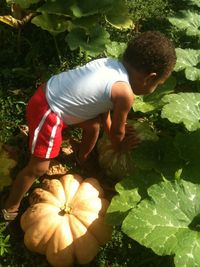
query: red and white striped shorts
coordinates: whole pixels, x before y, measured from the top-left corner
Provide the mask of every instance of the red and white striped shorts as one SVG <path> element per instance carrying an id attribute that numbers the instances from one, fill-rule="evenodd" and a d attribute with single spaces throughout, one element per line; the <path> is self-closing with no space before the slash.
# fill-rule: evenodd
<path id="1" fill-rule="evenodd" d="M 29 128 L 29 147 L 32 155 L 41 158 L 54 158 L 59 155 L 60 148 L 62 141 L 62 129 L 68 127 L 64 123 L 62 119 L 51 110 L 46 99 L 45 94 L 43 89 L 45 85 L 41 85 L 30 99 L 27 106 L 26 112 L 27 120 Z"/>

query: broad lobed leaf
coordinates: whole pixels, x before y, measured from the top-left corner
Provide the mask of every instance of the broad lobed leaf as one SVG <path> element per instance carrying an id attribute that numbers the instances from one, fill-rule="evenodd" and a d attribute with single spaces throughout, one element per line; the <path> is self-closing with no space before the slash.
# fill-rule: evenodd
<path id="1" fill-rule="evenodd" d="M 149 197 L 141 202 L 136 208 L 131 210 L 123 223 L 122 228 L 125 234 L 134 239 L 143 245 L 150 248 L 160 255 L 175 255 L 175 259 L 176 267 L 181 267 L 183 266 L 188 267 L 199 266 L 200 258 L 199 250 L 200 242 L 200 235 L 198 227 L 200 219 L 196 220 L 194 219 L 200 214 L 200 185 L 196 185 L 183 180 L 171 182 L 167 181 L 151 186 L 148 191 Z"/>
<path id="2" fill-rule="evenodd" d="M 179 93 L 177 94 L 173 94 L 167 95 L 163 98 L 163 102 L 166 103 L 162 110 L 161 118 L 166 118 L 173 123 L 183 123 L 185 127 L 186 127 L 188 131 L 194 131 L 200 128 L 200 93 Z"/>
<path id="3" fill-rule="evenodd" d="M 193 12 L 189 10 L 182 10 L 184 11 L 180 11 L 176 16 L 172 17 L 169 18 L 169 21 L 174 25 L 181 30 L 186 30 L 186 34 L 190 36 L 199 36 L 200 34 L 200 29 L 199 31 L 200 23 L 200 14 L 196 13 L 198 12 Z"/>
<path id="4" fill-rule="evenodd" d="M 175 68 L 175 71 L 178 71 L 185 70 L 185 74 L 187 79 L 192 81 L 196 81 L 200 80 L 200 70 L 199 66 L 200 60 L 200 50 L 190 49 L 185 49 L 177 48 L 176 50 L 177 60 Z"/>

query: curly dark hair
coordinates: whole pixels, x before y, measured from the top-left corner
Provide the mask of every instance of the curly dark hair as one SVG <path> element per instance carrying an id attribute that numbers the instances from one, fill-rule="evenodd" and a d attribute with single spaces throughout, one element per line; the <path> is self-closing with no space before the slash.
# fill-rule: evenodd
<path id="1" fill-rule="evenodd" d="M 160 32 L 156 31 L 148 31 L 140 34 L 129 43 L 124 53 L 123 58 L 125 62 L 129 63 L 129 65 L 139 71 L 142 71 L 146 73 L 150 73 L 154 72 L 158 74 L 158 78 L 168 74 L 174 68 L 176 61 L 176 57 L 175 48 L 173 44 L 165 35 Z"/>

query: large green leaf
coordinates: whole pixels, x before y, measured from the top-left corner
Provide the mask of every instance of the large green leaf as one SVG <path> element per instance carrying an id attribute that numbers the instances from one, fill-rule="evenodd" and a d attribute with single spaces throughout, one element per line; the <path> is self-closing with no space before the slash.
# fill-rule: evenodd
<path id="1" fill-rule="evenodd" d="M 110 42 L 107 46 L 106 44 L 106 54 L 111 57 L 118 58 L 123 54 L 127 45 L 126 43 L 122 42 L 118 42 L 112 41 L 114 42 Z"/>
<path id="2" fill-rule="evenodd" d="M 198 0 L 183 0 L 183 4 L 190 5 L 195 5 L 199 7 L 200 7 L 200 1 Z"/>
<path id="3" fill-rule="evenodd" d="M 91 27 L 97 24 L 98 20 L 99 22 L 100 15 L 96 14 L 94 15 L 93 15 L 85 17 L 77 18 L 73 19 L 73 21 L 72 28 L 76 28 L 76 27 L 85 29 L 86 30 Z"/>
<path id="4" fill-rule="evenodd" d="M 94 1 L 89 0 L 81 1 L 69 0 L 67 1 L 61 0 L 58 0 L 54 1 L 48 1 L 40 7 L 37 11 L 41 12 L 45 12 L 51 14 L 55 14 L 60 15 L 69 16 L 73 19 L 76 18 L 78 19 L 85 18 L 86 21 L 88 17 L 94 16 L 95 19 L 96 17 L 96 22 L 98 21 L 99 17 L 98 18 L 98 13 L 103 13 L 110 5 L 110 8 L 113 1 L 114 0 Z"/>
<path id="5" fill-rule="evenodd" d="M 39 12 L 51 14 L 61 15 L 73 17 L 73 13 L 70 8 L 71 5 L 74 4 L 74 0 L 62 1 L 64 0 L 57 0 L 55 1 L 48 1 L 38 8 L 37 11 Z"/>
<path id="6" fill-rule="evenodd" d="M 190 11 L 191 10 L 185 11 L 185 10 L 180 12 L 174 17 L 170 17 L 169 20 L 171 23 L 181 30 L 186 30 L 186 34 L 190 36 L 200 36 L 200 14 Z"/>
<path id="7" fill-rule="evenodd" d="M 32 19 L 32 23 L 41 28 L 48 31 L 52 34 L 55 35 L 70 29 L 71 27 L 71 22 L 66 20 L 64 17 L 59 16 L 51 14 L 43 13 L 42 14 L 35 17 Z"/>
<path id="8" fill-rule="evenodd" d="M 179 157 L 177 148 L 174 145 L 174 139 L 171 137 L 163 137 L 157 142 L 146 142 L 142 144 L 136 149 L 134 150 L 133 154 L 133 158 L 135 166 L 143 170 L 154 170 L 169 179 L 173 178 L 174 179 L 178 170 L 182 168 L 184 161 Z"/>
<path id="9" fill-rule="evenodd" d="M 172 76 L 170 76 L 170 77 L 164 84 L 159 86 L 152 94 L 145 96 L 136 96 L 135 100 L 132 107 L 134 111 L 139 111 L 145 113 L 158 109 L 163 105 L 162 100 L 163 96 L 172 92 L 173 92 L 174 89 L 176 85 L 176 79 Z"/>
<path id="10" fill-rule="evenodd" d="M 62 0 L 57 0 L 55 1 L 46 1 L 38 10 L 38 11 L 43 12 L 47 12 L 53 14 L 63 14 L 61 15 L 67 14 L 74 15 L 72 16 L 79 17 L 86 16 L 95 14 L 107 11 L 110 7 L 111 10 L 114 0 L 100 0 L 102 1 L 94 0 L 66 0 L 68 1 Z M 30 6 L 32 4 L 40 2 L 42 0 L 7 0 L 7 2 L 12 3 L 16 3 L 20 5 L 21 7 L 26 8 Z"/>
<path id="11" fill-rule="evenodd" d="M 189 49 L 185 49 L 177 48 L 176 51 L 177 56 L 177 60 L 175 68 L 176 71 L 180 71 L 185 69 L 186 78 L 193 81 L 200 80 L 200 70 L 199 66 L 200 62 L 200 50 Z"/>
<path id="12" fill-rule="evenodd" d="M 85 16 L 91 15 L 99 13 L 103 13 L 107 10 L 112 8 L 112 6 L 116 5 L 114 4 L 114 0 L 100 0 L 102 1 L 96 0 L 77 0 L 75 4 L 70 7 L 74 15 L 74 16 L 79 18 Z"/>
<path id="13" fill-rule="evenodd" d="M 137 188 L 138 192 L 142 199 L 146 198 L 148 196 L 147 191 L 149 187 L 162 181 L 163 181 L 163 176 L 157 172 L 153 170 L 152 171 L 148 170 L 147 171 L 139 169 L 136 169 L 134 173 L 125 179 L 128 181 L 129 180 L 130 180 L 128 185 L 128 182 L 127 181 L 126 188 L 127 192 L 131 192 L 131 188 L 130 186 L 128 191 L 128 186 L 131 182 L 133 186 L 134 183 L 134 187 Z M 134 208 L 134 206 L 131 207 Z"/>
<path id="14" fill-rule="evenodd" d="M 200 130 L 197 130 L 197 131 L 186 134 L 180 133 L 176 136 L 174 144 L 179 152 L 179 155 L 185 160 L 185 164 L 183 164 L 181 177 L 182 177 L 196 183 L 199 183 L 200 179 L 200 166 L 199 162 L 200 156 Z"/>
<path id="15" fill-rule="evenodd" d="M 179 94 L 174 94 L 166 95 L 163 99 L 163 101 L 167 104 L 163 107 L 162 111 L 162 115 L 161 113 L 162 118 L 166 118 L 173 123 L 183 123 L 188 130 L 190 131 L 194 131 L 200 128 L 200 93 L 177 93 Z"/>
<path id="16" fill-rule="evenodd" d="M 141 197 L 144 198 L 147 196 L 147 189 L 152 185 L 162 181 L 162 176 L 157 173 L 153 171 L 142 171 L 138 169 L 132 174 L 132 175 L 122 180 L 118 183 L 117 183 L 115 188 L 118 193 L 117 195 L 113 197 L 110 205 L 108 209 L 106 217 L 106 221 L 110 224 L 116 225 L 120 225 L 128 214 L 131 209 L 135 208 L 137 204 L 141 199 Z"/>
<path id="17" fill-rule="evenodd" d="M 189 267 L 200 266 L 200 237 L 199 226 L 200 220 L 199 216 L 200 212 L 200 185 L 196 185 L 182 180 L 180 181 L 168 182 L 166 181 L 151 187 L 148 189 L 149 198 L 142 201 L 138 204 L 137 208 L 132 209 L 124 221 L 122 227 L 122 231 L 130 237 L 146 247 L 150 248 L 159 255 L 174 255 L 175 267 Z"/>
<path id="18" fill-rule="evenodd" d="M 81 28 L 75 28 L 67 35 L 66 40 L 69 45 L 70 49 L 75 50 L 75 49 L 80 48 L 87 52 L 92 56 L 96 56 L 103 52 L 105 49 L 106 44 L 108 44 L 110 40 L 109 38 L 109 34 L 103 27 L 96 25 L 97 26 L 93 26 L 86 31 L 85 29 Z"/>
<path id="19" fill-rule="evenodd" d="M 128 178 L 130 179 L 124 179 L 115 186 L 115 188 L 118 193 L 119 194 L 113 197 L 110 205 L 107 211 L 106 220 L 107 223 L 115 225 L 120 225 L 123 221 L 124 219 L 127 215 L 129 210 L 136 206 L 136 205 L 140 200 L 141 198 L 139 194 L 138 195 L 138 190 L 134 184 L 134 183 L 133 179 Z"/>
<path id="20" fill-rule="evenodd" d="M 115 2 L 112 8 L 106 14 L 106 18 L 109 23 L 113 26 L 120 29 L 124 28 L 125 29 L 133 27 L 133 22 L 130 17 L 129 12 L 129 10 L 124 1 L 120 0 L 115 0 Z"/>
<path id="21" fill-rule="evenodd" d="M 187 4 L 199 6 L 197 7 L 200 7 L 200 1 L 198 0 L 186 0 L 187 2 Z"/>
<path id="22" fill-rule="evenodd" d="M 13 4 L 14 3 L 19 5 L 23 8 L 28 8 L 33 4 L 39 3 L 41 0 L 7 0 L 5 1 L 9 4 Z"/>

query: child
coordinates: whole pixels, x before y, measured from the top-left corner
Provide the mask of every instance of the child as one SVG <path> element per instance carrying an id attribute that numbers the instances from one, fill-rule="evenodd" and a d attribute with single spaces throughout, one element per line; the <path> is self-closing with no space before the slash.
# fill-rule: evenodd
<path id="1" fill-rule="evenodd" d="M 31 153 L 31 157 L 29 163 L 18 175 L 13 183 L 9 196 L 5 201 L 1 210 L 4 220 L 11 221 L 17 216 L 20 203 L 24 195 L 29 189 L 37 177 L 41 176 L 48 171 L 50 160 L 58 156 L 60 147 L 62 140 L 62 129 L 70 125 L 74 125 L 83 128 L 82 141 L 79 148 L 78 159 L 80 164 L 84 164 L 97 141 L 101 124 L 109 137 L 115 149 L 119 151 L 125 151 L 132 148 L 137 144 L 138 140 L 126 132 L 125 125 L 128 114 L 133 104 L 134 99 L 134 95 L 143 95 L 151 93 L 170 76 L 176 61 L 175 49 L 171 42 L 162 33 L 153 31 L 143 33 L 130 42 L 125 51 L 122 61 L 109 58 L 103 58 L 92 61 L 84 66 L 71 70 L 66 71 L 54 76 L 48 80 L 46 84 L 40 86 L 29 102 L 27 108 L 27 117 L 29 129 L 29 144 Z M 109 112 L 112 111 L 112 119 Z"/>

